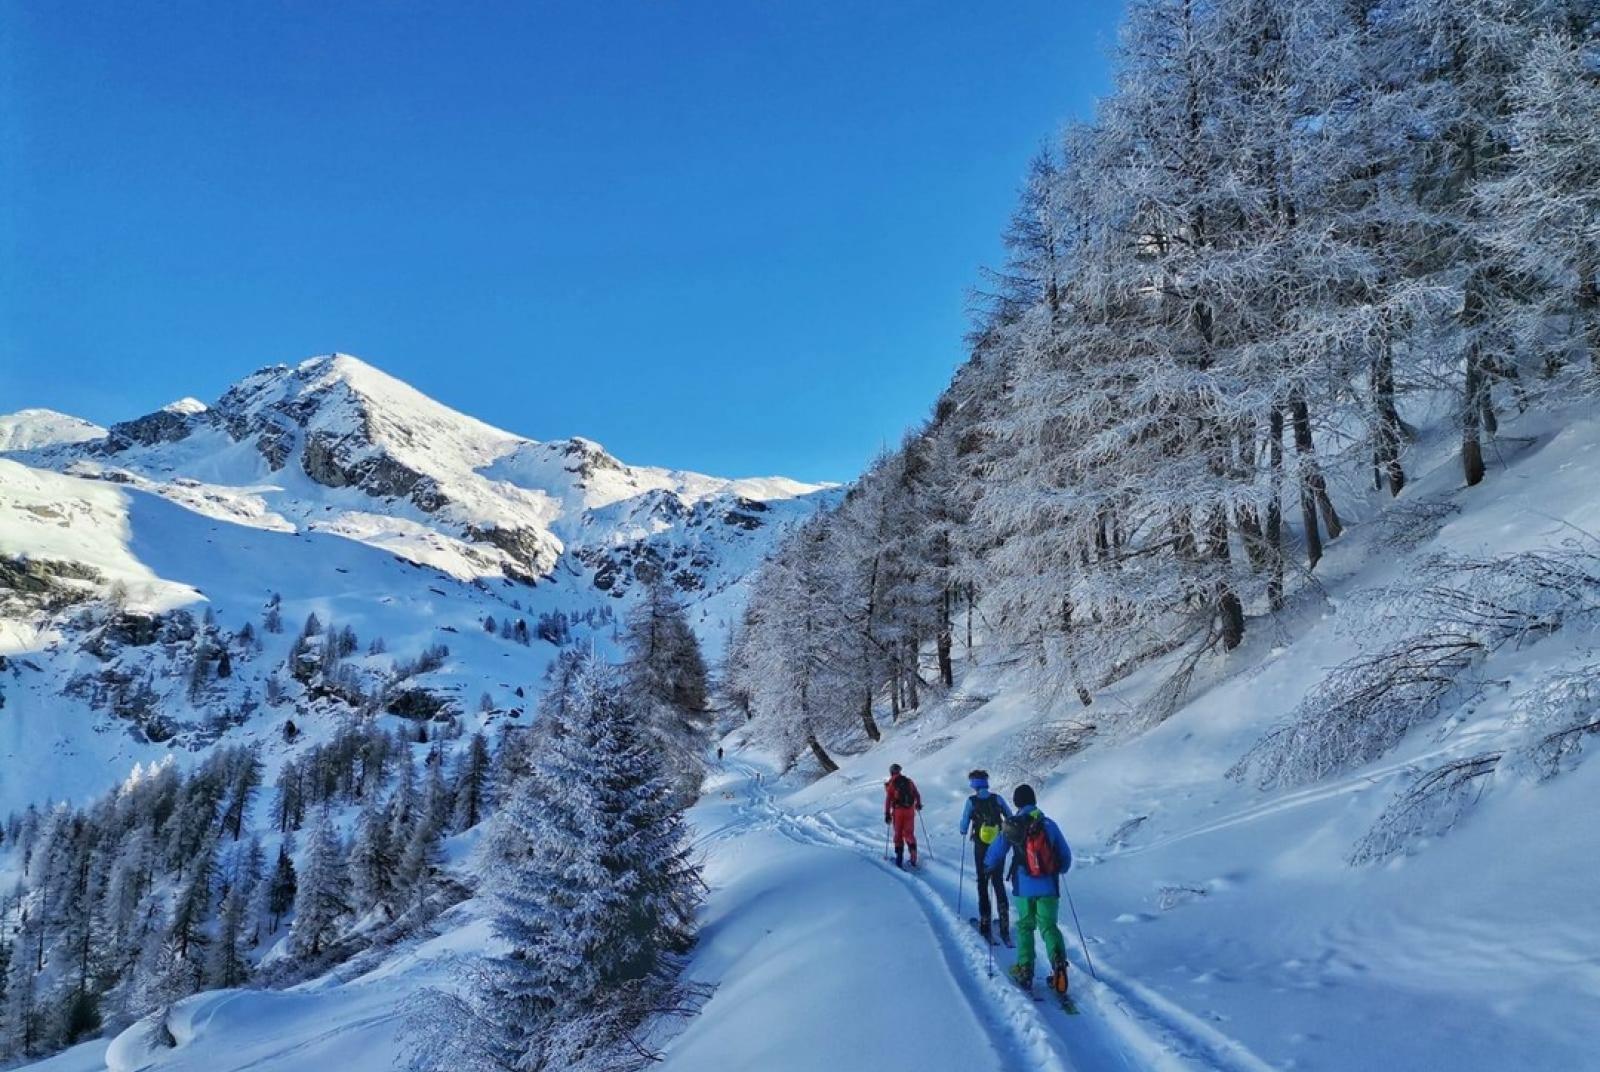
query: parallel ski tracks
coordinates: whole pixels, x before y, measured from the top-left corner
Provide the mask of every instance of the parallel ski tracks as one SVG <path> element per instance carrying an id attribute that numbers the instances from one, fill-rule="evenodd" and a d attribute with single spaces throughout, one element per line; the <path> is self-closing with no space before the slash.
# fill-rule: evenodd
<path id="1" fill-rule="evenodd" d="M 1081 963 L 1075 963 L 1073 993 L 1085 1015 L 1055 1024 L 1056 1010 L 1043 1011 L 1005 979 L 1002 960 L 995 960 L 991 979 L 991 950 L 946 901 L 946 895 L 915 872 L 900 872 L 882 858 L 882 843 L 862 832 L 843 828 L 827 814 L 794 815 L 778 807 L 769 788 L 756 782 L 757 767 L 731 760 L 732 768 L 747 775 L 748 804 L 742 810 L 751 826 L 774 828 L 797 843 L 848 850 L 902 877 L 918 905 L 953 979 L 1010 1069 L 1092 1072 L 1108 1069 L 1149 1069 L 1164 1072 L 1270 1072 L 1272 1066 L 1216 1026 L 1105 963 L 1103 954 L 1095 958 L 1101 979 L 1095 984 Z M 924 853 L 925 866 L 956 868 L 944 860 L 929 860 Z M 709 837 L 730 837 L 735 828 L 725 825 Z"/>

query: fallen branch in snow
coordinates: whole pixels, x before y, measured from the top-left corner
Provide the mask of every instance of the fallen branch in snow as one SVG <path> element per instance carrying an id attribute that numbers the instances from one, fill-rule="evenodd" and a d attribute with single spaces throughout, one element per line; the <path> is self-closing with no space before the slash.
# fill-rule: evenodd
<path id="1" fill-rule="evenodd" d="M 1434 556 L 1418 566 L 1413 579 L 1368 595 L 1377 612 L 1368 626 L 1379 630 L 1401 623 L 1410 631 L 1386 647 L 1342 663 L 1308 693 L 1285 724 L 1267 734 L 1230 769 L 1227 776 L 1269 789 L 1307 784 L 1373 760 L 1395 746 L 1411 727 L 1434 717 L 1448 699 L 1470 696 L 1475 689 L 1465 676 L 1474 663 L 1506 645 L 1538 640 L 1572 622 L 1600 615 L 1600 554 L 1587 538 L 1552 549 L 1523 552 L 1497 558 Z"/>
<path id="2" fill-rule="evenodd" d="M 1310 692 L 1287 724 L 1267 734 L 1227 772 L 1235 780 L 1252 780 L 1262 790 L 1307 784 L 1374 759 L 1395 745 L 1412 726 L 1436 715 L 1447 696 L 1457 693 L 1462 675 L 1485 650 L 1480 642 L 1466 633 L 1449 632 L 1411 636 L 1378 652 L 1353 659 L 1339 667 Z"/>
<path id="3" fill-rule="evenodd" d="M 1503 752 L 1489 752 L 1449 762 L 1431 770 L 1388 806 L 1369 832 L 1357 843 L 1349 860 L 1356 865 L 1380 861 L 1407 849 L 1421 839 L 1444 834 L 1477 803 L 1486 785 L 1484 779 L 1493 774 L 1503 758 Z"/>
<path id="4" fill-rule="evenodd" d="M 1445 834 L 1479 803 L 1497 771 L 1523 771 L 1544 782 L 1573 767 L 1582 753 L 1584 739 L 1600 732 L 1600 720 L 1593 715 L 1600 702 L 1600 664 L 1590 664 L 1571 671 L 1554 674 L 1516 700 L 1518 712 L 1510 727 L 1522 740 L 1507 749 L 1451 760 L 1428 771 L 1393 801 L 1355 847 L 1349 860 L 1354 864 L 1377 862 L 1410 849 L 1421 840 Z"/>

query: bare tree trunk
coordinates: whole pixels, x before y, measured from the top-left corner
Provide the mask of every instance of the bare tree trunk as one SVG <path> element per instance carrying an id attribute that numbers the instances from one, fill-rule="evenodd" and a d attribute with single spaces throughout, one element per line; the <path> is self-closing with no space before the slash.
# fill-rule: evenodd
<path id="1" fill-rule="evenodd" d="M 965 635 L 967 655 L 971 658 L 974 644 L 973 639 L 973 627 L 975 592 L 975 586 L 969 581 L 966 591 L 966 624 Z"/>
<path id="2" fill-rule="evenodd" d="M 875 742 L 881 741 L 881 732 L 873 714 L 872 693 L 869 687 L 863 695 L 861 711 L 861 717 L 864 730 L 870 739 Z"/>
<path id="3" fill-rule="evenodd" d="M 836 772 L 839 768 L 836 762 L 832 760 L 828 753 L 813 732 L 807 734 L 807 743 L 814 756 L 825 772 L 830 773 Z"/>
<path id="4" fill-rule="evenodd" d="M 1224 650 L 1232 650 L 1241 642 L 1245 631 L 1245 623 L 1242 603 L 1226 579 L 1226 574 L 1231 557 L 1229 552 L 1227 514 L 1225 509 L 1218 507 L 1214 512 L 1209 539 L 1211 556 L 1216 562 L 1220 572 L 1217 590 L 1217 611 L 1221 625 L 1221 633 Z"/>
<path id="5" fill-rule="evenodd" d="M 920 705 L 920 696 L 918 686 L 920 682 L 918 671 L 918 652 L 916 640 L 908 639 L 906 643 L 906 669 L 905 680 L 907 692 L 906 701 L 909 708 L 916 711 Z"/>
<path id="6" fill-rule="evenodd" d="M 938 663 L 941 681 L 946 689 L 953 687 L 952 634 L 953 600 L 951 586 L 945 585 L 941 594 L 941 614 L 937 642 Z"/>
<path id="7" fill-rule="evenodd" d="M 1268 445 L 1270 476 L 1270 497 L 1267 507 L 1264 540 L 1270 571 L 1267 590 L 1269 607 L 1274 612 L 1282 609 L 1284 604 L 1284 557 L 1282 545 L 1283 431 L 1283 416 L 1281 408 L 1275 405 L 1270 412 Z"/>
<path id="8" fill-rule="evenodd" d="M 1327 492 L 1326 483 L 1315 460 L 1313 436 L 1308 406 L 1304 399 L 1297 393 L 1291 397 L 1291 411 L 1297 455 L 1304 496 L 1308 497 L 1321 515 L 1329 539 L 1337 538 L 1342 532 L 1342 523 Z M 1320 558 L 1320 540 L 1317 547 Z"/>
<path id="9" fill-rule="evenodd" d="M 1400 458 L 1401 429 L 1396 405 L 1392 347 L 1386 336 L 1382 341 L 1372 369 L 1372 385 L 1377 413 L 1377 425 L 1375 467 L 1379 472 L 1379 479 L 1386 477 L 1392 497 L 1397 496 L 1406 484 L 1406 477 Z"/>
<path id="10" fill-rule="evenodd" d="M 1483 480 L 1485 473 L 1481 441 L 1481 423 L 1482 408 L 1479 396 L 1485 389 L 1482 361 L 1481 344 L 1475 333 L 1484 318 L 1483 301 L 1480 291 L 1482 284 L 1475 279 L 1468 283 L 1464 300 L 1463 319 L 1470 334 L 1465 353 L 1462 414 L 1462 443 L 1461 456 L 1466 486 L 1475 486 Z"/>

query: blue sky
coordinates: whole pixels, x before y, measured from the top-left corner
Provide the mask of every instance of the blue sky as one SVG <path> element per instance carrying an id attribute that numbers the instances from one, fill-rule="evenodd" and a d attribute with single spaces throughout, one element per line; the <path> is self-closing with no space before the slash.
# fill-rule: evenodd
<path id="1" fill-rule="evenodd" d="M 1028 157 L 1068 117 L 1087 114 L 1105 89 L 1120 0 L 1011 0 L 996 4 L 653 0 L 636 3 L 188 3 L 117 4 L 0 0 L 0 412 L 40 404 L 106 422 L 143 413 L 184 394 L 208 400 L 249 370 L 333 350 L 352 352 L 481 419 L 539 439 L 587 434 L 626 460 L 719 472 L 848 480 L 880 446 L 922 417 L 962 356 L 966 291 L 999 255 L 999 236 Z"/>

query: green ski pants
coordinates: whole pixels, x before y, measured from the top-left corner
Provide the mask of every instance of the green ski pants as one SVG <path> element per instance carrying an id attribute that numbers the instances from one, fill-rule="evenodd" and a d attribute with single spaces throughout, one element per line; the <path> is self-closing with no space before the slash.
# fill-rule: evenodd
<path id="1" fill-rule="evenodd" d="M 1051 966 L 1065 959 L 1065 942 L 1058 925 L 1060 896 L 1023 897 L 1018 895 L 1014 900 L 1017 907 L 1016 924 L 1016 968 L 1031 973 L 1035 958 L 1034 933 L 1039 930 Z"/>

